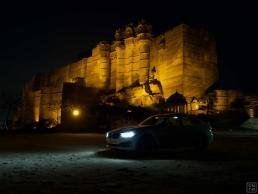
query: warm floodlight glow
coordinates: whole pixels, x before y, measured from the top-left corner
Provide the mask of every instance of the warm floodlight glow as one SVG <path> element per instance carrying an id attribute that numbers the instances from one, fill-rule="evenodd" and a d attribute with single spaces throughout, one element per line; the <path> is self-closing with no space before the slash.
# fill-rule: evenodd
<path id="1" fill-rule="evenodd" d="M 252 118 L 254 117 L 254 109 L 252 108 L 251 107 L 248 111 L 249 116 Z"/>
<path id="2" fill-rule="evenodd" d="M 72 113 L 74 117 L 75 115 L 75 117 L 79 116 L 80 112 L 78 109 L 74 109 Z"/>

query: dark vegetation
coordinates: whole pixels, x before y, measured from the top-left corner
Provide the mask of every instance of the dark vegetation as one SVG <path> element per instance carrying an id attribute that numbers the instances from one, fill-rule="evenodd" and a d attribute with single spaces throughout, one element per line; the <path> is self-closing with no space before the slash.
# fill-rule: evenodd
<path id="1" fill-rule="evenodd" d="M 239 129 L 241 124 L 249 118 L 248 114 L 245 111 L 230 110 L 219 113 L 210 115 L 204 115 L 204 114 L 196 116 L 203 120 L 210 122 L 210 123 L 214 129 L 215 130 L 235 129 Z"/>

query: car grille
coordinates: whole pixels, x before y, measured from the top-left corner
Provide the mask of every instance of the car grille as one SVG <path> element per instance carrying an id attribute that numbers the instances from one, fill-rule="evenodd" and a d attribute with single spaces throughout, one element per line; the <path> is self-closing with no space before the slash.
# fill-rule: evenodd
<path id="1" fill-rule="evenodd" d="M 112 135 L 111 133 L 111 138 L 117 139 L 118 137 L 119 139 L 120 133 L 113 133 Z"/>

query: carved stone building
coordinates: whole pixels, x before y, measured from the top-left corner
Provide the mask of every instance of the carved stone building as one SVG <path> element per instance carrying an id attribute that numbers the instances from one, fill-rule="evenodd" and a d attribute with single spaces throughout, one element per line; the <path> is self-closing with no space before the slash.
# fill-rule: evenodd
<path id="1" fill-rule="evenodd" d="M 185 98 L 188 104 L 187 109 L 191 109 L 190 105 L 193 99 L 199 99 L 203 97 L 207 89 L 218 80 L 218 73 L 216 47 L 216 43 L 213 36 L 203 29 L 196 29 L 184 24 L 179 25 L 164 33 L 153 38 L 151 25 L 142 20 L 137 25 L 129 24 L 125 28 L 116 30 L 114 40 L 110 45 L 108 42 L 100 42 L 92 51 L 92 56 L 85 58 L 57 69 L 46 75 L 35 75 L 25 86 L 23 90 L 23 102 L 17 114 L 17 118 L 24 123 L 34 122 L 43 119 L 51 119 L 60 124 L 62 115 L 62 110 L 65 106 L 63 100 L 65 83 L 77 84 L 85 88 L 92 88 L 98 91 L 109 91 L 109 95 L 114 96 L 131 104 L 137 106 L 150 107 L 162 100 L 166 100 L 176 92 L 182 94 Z"/>

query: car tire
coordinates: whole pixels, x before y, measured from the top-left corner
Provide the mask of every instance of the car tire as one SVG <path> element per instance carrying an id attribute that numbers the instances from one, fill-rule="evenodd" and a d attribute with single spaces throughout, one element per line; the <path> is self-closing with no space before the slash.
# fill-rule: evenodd
<path id="1" fill-rule="evenodd" d="M 155 146 L 155 142 L 153 138 L 154 137 L 152 137 L 148 135 L 149 136 L 144 136 L 139 139 L 136 146 L 136 151 L 139 153 L 148 153 L 152 152 Z"/>

